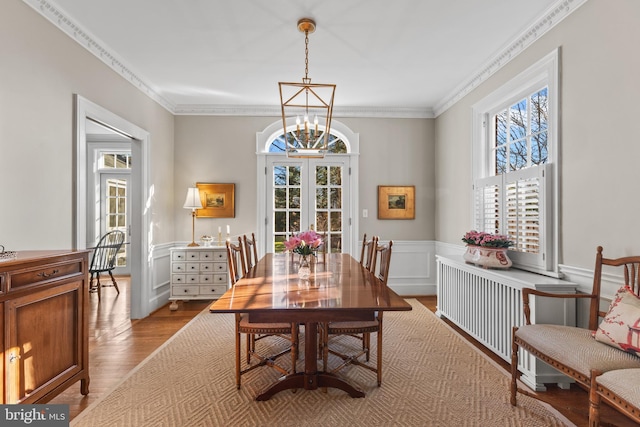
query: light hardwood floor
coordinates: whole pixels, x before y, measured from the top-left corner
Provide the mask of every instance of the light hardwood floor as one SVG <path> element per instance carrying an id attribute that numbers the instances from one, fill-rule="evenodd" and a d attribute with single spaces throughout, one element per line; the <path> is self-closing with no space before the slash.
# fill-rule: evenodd
<path id="1" fill-rule="evenodd" d="M 178 311 L 170 311 L 167 305 L 144 319 L 131 321 L 129 309 L 129 277 L 117 277 L 121 292 L 119 296 L 113 287 L 102 288 L 102 300 L 98 303 L 97 294 L 91 294 L 89 330 L 90 376 L 90 392 L 88 396 L 82 396 L 77 383 L 52 400 L 51 403 L 68 404 L 71 418 L 75 418 L 80 412 L 109 392 L 121 379 L 194 317 L 209 305 L 211 301 L 200 301 L 180 302 Z M 544 394 L 545 400 L 579 427 L 588 426 L 588 394 L 576 385 L 569 390 L 562 390 L 552 386 Z M 602 416 L 603 426 L 616 426 L 623 427 L 637 425 L 610 408 L 604 407 Z M 505 370 L 509 372 L 509 365 L 463 332 L 451 325 L 464 337 L 490 357 Z M 437 303 L 435 295 L 415 298 L 435 313 Z"/>

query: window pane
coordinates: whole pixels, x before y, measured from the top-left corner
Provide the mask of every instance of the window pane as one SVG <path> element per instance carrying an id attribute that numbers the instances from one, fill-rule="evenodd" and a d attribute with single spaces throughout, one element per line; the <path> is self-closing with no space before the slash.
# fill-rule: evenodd
<path id="1" fill-rule="evenodd" d="M 300 188 L 289 188 L 289 208 L 300 208 Z"/>
<path id="2" fill-rule="evenodd" d="M 334 209 L 341 209 L 341 188 L 332 188 L 331 191 L 331 208 Z"/>
<path id="3" fill-rule="evenodd" d="M 527 167 L 527 161 L 528 157 L 527 152 L 527 145 L 525 140 L 521 140 L 510 145 L 509 154 L 510 152 L 510 170 L 515 171 Z"/>
<path id="4" fill-rule="evenodd" d="M 328 213 L 326 212 L 316 212 L 316 230 L 319 232 L 326 232 L 328 229 Z"/>
<path id="5" fill-rule="evenodd" d="M 287 169 L 289 169 L 289 185 L 300 185 L 300 167 L 295 166 L 291 166 Z"/>
<path id="6" fill-rule="evenodd" d="M 532 164 L 537 165 L 546 163 L 548 158 L 547 145 L 547 134 L 548 133 L 544 132 L 533 136 L 531 140 L 531 148 Z"/>
<path id="7" fill-rule="evenodd" d="M 531 95 L 532 122 L 531 125 L 531 130 L 533 133 L 547 130 L 548 126 L 548 116 L 547 87 Z"/>
<path id="8" fill-rule="evenodd" d="M 496 150 L 496 167 L 495 174 L 497 175 L 502 174 L 506 172 L 506 148 L 507 147 L 503 146 Z"/>
<path id="9" fill-rule="evenodd" d="M 286 212 L 282 211 L 279 211 L 274 213 L 274 229 L 276 233 L 283 233 L 287 231 L 286 228 Z"/>
<path id="10" fill-rule="evenodd" d="M 331 167 L 330 168 L 330 184 L 338 186 L 342 185 L 342 167 L 339 167 L 333 166 Z"/>
<path id="11" fill-rule="evenodd" d="M 274 191 L 274 207 L 277 209 L 282 209 L 286 208 L 286 188 L 275 188 Z"/>
<path id="12" fill-rule="evenodd" d="M 285 251 L 285 247 L 283 242 L 286 240 L 284 235 L 277 235 L 275 236 L 274 237 L 274 250 L 276 253 L 280 253 Z"/>
<path id="13" fill-rule="evenodd" d="M 328 205 L 327 188 L 317 188 L 316 191 L 316 208 L 319 209 L 327 209 Z"/>
<path id="14" fill-rule="evenodd" d="M 331 212 L 330 215 L 330 231 L 334 232 L 341 231 L 342 226 L 341 219 L 341 212 Z"/>
<path id="15" fill-rule="evenodd" d="M 327 167 L 325 166 L 320 166 L 316 167 L 316 185 L 327 185 Z"/>
<path id="16" fill-rule="evenodd" d="M 274 185 L 279 186 L 287 185 L 286 184 L 286 167 L 284 166 L 275 166 L 274 169 Z"/>
<path id="17" fill-rule="evenodd" d="M 496 134 L 495 139 L 495 146 L 497 147 L 506 145 L 507 139 L 507 114 L 506 110 L 504 110 L 497 115 L 496 115 L 495 119 L 495 123 L 496 128 L 495 130 Z"/>
<path id="18" fill-rule="evenodd" d="M 527 134 L 528 123 L 527 114 L 527 100 L 525 99 L 514 105 L 510 109 L 510 120 L 509 127 L 510 139 L 513 141 L 524 138 Z"/>
<path id="19" fill-rule="evenodd" d="M 300 212 L 298 211 L 291 211 L 289 215 L 289 231 L 293 233 L 296 233 L 300 231 Z"/>

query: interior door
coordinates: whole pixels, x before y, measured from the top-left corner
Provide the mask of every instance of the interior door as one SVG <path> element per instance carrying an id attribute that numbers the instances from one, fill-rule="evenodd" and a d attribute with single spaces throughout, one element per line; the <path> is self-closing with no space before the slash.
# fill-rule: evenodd
<path id="1" fill-rule="evenodd" d="M 330 251 L 340 253 L 350 251 L 348 238 L 350 223 L 348 208 L 349 204 L 349 156 L 328 156 L 323 159 L 315 159 L 271 157 L 267 163 L 267 187 L 266 196 L 267 210 L 266 230 L 267 252 L 284 252 L 283 242 L 294 234 L 312 228 L 325 235 L 325 240 Z"/>
<path id="2" fill-rule="evenodd" d="M 125 233 L 125 243 L 118 253 L 116 260 L 116 268 L 113 274 L 124 275 L 129 275 L 131 271 L 128 259 L 128 252 L 130 236 L 131 213 L 130 204 L 130 173 L 111 173 L 101 172 L 100 177 L 100 230 L 102 235 L 114 230 L 119 230 Z"/>

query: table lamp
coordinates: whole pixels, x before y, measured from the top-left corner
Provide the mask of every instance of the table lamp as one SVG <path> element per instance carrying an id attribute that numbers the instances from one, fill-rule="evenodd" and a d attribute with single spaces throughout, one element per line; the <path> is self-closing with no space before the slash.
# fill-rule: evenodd
<path id="1" fill-rule="evenodd" d="M 188 188 L 187 194 L 183 208 L 192 210 L 192 242 L 186 246 L 190 247 L 199 246 L 195 241 L 195 225 L 196 209 L 201 209 L 203 208 L 200 197 L 199 189 L 195 187 Z"/>

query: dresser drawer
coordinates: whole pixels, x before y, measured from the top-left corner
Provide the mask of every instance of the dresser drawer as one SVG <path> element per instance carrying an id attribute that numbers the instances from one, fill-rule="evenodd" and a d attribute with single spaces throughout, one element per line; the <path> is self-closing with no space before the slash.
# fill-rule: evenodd
<path id="1" fill-rule="evenodd" d="M 199 279 L 199 283 L 202 284 L 206 284 L 213 283 L 214 281 L 214 275 L 212 274 L 200 274 Z"/>
<path id="2" fill-rule="evenodd" d="M 186 251 L 172 251 L 171 261 L 186 261 Z"/>
<path id="3" fill-rule="evenodd" d="M 186 265 L 186 269 L 187 273 L 192 273 L 199 272 L 200 267 L 200 263 L 196 262 L 187 262 Z"/>
<path id="4" fill-rule="evenodd" d="M 171 267 L 172 273 L 186 273 L 186 263 L 184 262 L 174 262 Z"/>
<path id="5" fill-rule="evenodd" d="M 73 275 L 82 274 L 82 259 L 77 259 L 66 262 L 46 264 L 35 267 L 30 269 L 20 270 L 13 272 L 9 272 L 9 278 L 8 279 L 10 288 L 17 288 L 26 286 L 37 285 L 41 283 L 59 279 Z"/>
<path id="6" fill-rule="evenodd" d="M 172 296 L 195 296 L 199 295 L 200 287 L 196 285 L 187 285 L 181 286 L 183 285 L 179 286 L 173 286 L 171 290 Z"/>
<path id="7" fill-rule="evenodd" d="M 199 260 L 202 261 L 213 261 L 215 258 L 214 251 L 200 251 L 199 256 Z"/>
<path id="8" fill-rule="evenodd" d="M 201 285 L 200 288 L 200 294 L 203 295 L 214 295 L 219 296 L 223 295 L 226 291 L 226 286 L 222 285 L 213 285 L 207 286 Z"/>
<path id="9" fill-rule="evenodd" d="M 217 262 L 213 263 L 213 271 L 216 272 L 226 272 L 227 270 L 227 264 L 224 262 Z"/>
<path id="10" fill-rule="evenodd" d="M 225 284 L 225 287 L 228 281 L 228 275 L 226 274 L 215 274 L 213 277 L 213 279 L 214 283 L 221 284 Z"/>
<path id="11" fill-rule="evenodd" d="M 201 262 L 199 265 L 199 271 L 202 272 L 213 272 L 214 270 L 214 263 L 210 262 Z"/>
<path id="12" fill-rule="evenodd" d="M 171 283 L 174 284 L 182 284 L 186 283 L 186 275 L 184 274 L 172 274 L 171 279 Z"/>
<path id="13" fill-rule="evenodd" d="M 200 275 L 198 274 L 186 274 L 186 283 L 189 284 L 195 284 L 199 283 L 200 279 Z"/>

